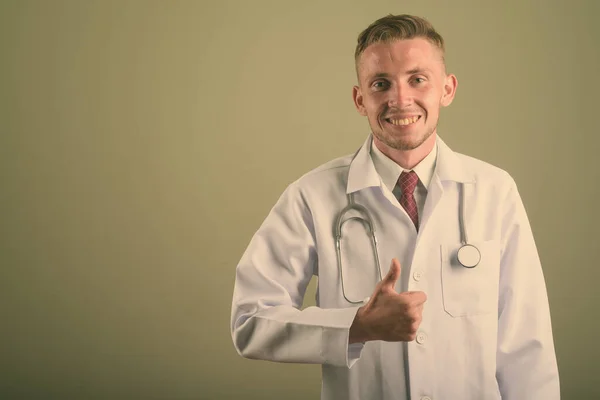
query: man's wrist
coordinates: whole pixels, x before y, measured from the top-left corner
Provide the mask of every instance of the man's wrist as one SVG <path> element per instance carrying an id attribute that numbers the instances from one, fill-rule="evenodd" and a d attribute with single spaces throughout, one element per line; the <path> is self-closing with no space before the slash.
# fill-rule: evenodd
<path id="1" fill-rule="evenodd" d="M 358 343 L 363 343 L 369 340 L 368 335 L 363 322 L 363 307 L 360 307 L 357 312 L 350 328 L 349 333 L 349 344 Z"/>

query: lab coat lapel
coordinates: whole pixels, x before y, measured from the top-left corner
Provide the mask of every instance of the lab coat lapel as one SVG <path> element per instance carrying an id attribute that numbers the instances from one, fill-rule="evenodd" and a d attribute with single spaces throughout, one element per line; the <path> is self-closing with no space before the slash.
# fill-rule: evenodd
<path id="1" fill-rule="evenodd" d="M 380 186 L 381 180 L 376 170 L 370 155 L 371 149 L 372 137 L 370 134 L 367 139 L 355 155 L 349 167 L 347 187 L 347 194 L 361 190 L 368 187 Z"/>
<path id="2" fill-rule="evenodd" d="M 435 170 L 429 186 L 420 226 L 419 236 L 421 236 L 438 205 L 444 193 L 444 184 L 447 188 L 449 182 L 464 183 L 474 183 L 474 178 L 472 174 L 468 173 L 463 164 L 458 157 L 443 141 L 438 135 L 436 141 L 438 148 Z"/>
<path id="3" fill-rule="evenodd" d="M 474 179 L 473 174 L 468 172 L 456 153 L 455 154 L 438 135 L 436 141 L 438 148 L 435 170 L 429 186 L 423 213 L 421 219 L 419 236 L 420 236 L 437 207 L 444 193 L 444 184 L 447 188 L 449 182 L 464 183 L 474 183 Z M 352 193 L 368 187 L 381 187 L 381 179 L 376 170 L 370 155 L 372 142 L 372 135 L 369 135 L 361 147 L 356 153 L 350 165 L 348 175 L 347 189 L 346 193 Z"/>

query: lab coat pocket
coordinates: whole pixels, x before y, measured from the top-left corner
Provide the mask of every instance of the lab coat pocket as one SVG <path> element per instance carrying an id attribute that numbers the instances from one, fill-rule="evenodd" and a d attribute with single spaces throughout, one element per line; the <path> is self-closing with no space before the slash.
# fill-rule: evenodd
<path id="1" fill-rule="evenodd" d="M 445 311 L 454 317 L 460 317 L 485 314 L 497 311 L 500 261 L 500 248 L 498 240 L 489 240 L 469 243 L 479 248 L 481 258 L 478 265 L 473 268 L 463 267 L 458 261 L 457 254 L 462 244 L 442 244 L 441 249 L 441 273 L 443 296 L 443 303 Z"/>

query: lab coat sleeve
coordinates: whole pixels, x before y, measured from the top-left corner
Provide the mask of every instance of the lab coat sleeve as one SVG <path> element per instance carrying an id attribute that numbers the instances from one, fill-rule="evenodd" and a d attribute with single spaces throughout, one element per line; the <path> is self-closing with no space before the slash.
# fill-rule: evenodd
<path id="1" fill-rule="evenodd" d="M 560 398 L 559 379 L 551 326 L 551 321 L 546 287 L 538 254 L 526 212 L 514 181 L 510 177 L 510 188 L 504 203 L 505 211 L 502 215 L 502 248 L 500 281 L 497 359 L 497 378 L 501 394 L 503 400 L 552 400 Z"/>
<path id="2" fill-rule="evenodd" d="M 313 219 L 305 198 L 297 186 L 293 183 L 285 191 L 255 234 L 237 266 L 231 313 L 231 330 L 234 346 L 240 355 L 247 358 L 283 362 L 326 364 L 351 367 L 361 350 L 348 345 L 350 326 L 359 307 L 332 309 L 310 307 L 300 310 L 307 285 L 316 270 L 317 256 Z"/>

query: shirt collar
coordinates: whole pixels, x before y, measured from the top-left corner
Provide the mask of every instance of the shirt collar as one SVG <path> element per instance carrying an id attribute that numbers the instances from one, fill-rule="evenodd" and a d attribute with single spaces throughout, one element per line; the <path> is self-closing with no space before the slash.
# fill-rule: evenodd
<path id="1" fill-rule="evenodd" d="M 347 193 L 352 193 L 368 187 L 377 187 L 381 186 L 383 181 L 374 165 L 372 154 L 372 135 L 369 135 L 361 147 L 355 154 L 349 168 L 347 186 Z M 464 183 L 474 182 L 474 177 L 472 173 L 468 172 L 456 153 L 449 148 L 438 135 L 436 139 L 435 151 L 430 152 L 434 165 L 432 174 L 428 176 L 427 188 L 434 176 L 438 177 L 440 181 L 454 181 Z M 424 174 L 423 178 L 419 175 L 420 179 L 427 179 Z"/>
<path id="2" fill-rule="evenodd" d="M 376 146 L 372 144 L 370 153 L 373 160 L 374 167 L 380 176 L 383 184 L 392 192 L 400 176 L 403 171 L 410 171 L 403 168 L 379 150 Z M 437 143 L 435 143 L 433 148 L 427 156 L 412 169 L 417 175 L 419 180 L 426 189 L 428 188 L 434 173 L 437 155 Z"/>

